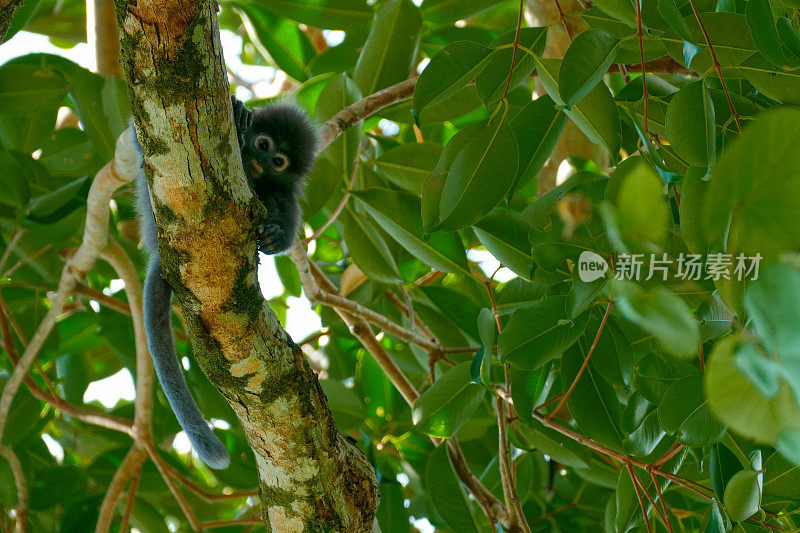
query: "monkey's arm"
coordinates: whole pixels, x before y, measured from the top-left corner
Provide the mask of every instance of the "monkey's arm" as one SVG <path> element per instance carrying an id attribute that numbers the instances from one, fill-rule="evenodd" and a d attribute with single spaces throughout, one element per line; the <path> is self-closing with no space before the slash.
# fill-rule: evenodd
<path id="1" fill-rule="evenodd" d="M 171 329 L 171 288 L 162 275 L 155 223 L 147 181 L 141 167 L 137 177 L 137 205 L 140 222 L 140 230 L 143 243 L 150 257 L 143 293 L 143 307 L 144 325 L 149 349 L 157 376 L 180 425 L 184 430 L 198 455 L 210 468 L 223 469 L 228 467 L 230 463 L 228 452 L 209 427 L 198 408 L 186 384 L 182 369 L 175 354 Z M 141 156 L 142 152 L 135 129 L 131 124 L 134 132 L 135 146 Z"/>

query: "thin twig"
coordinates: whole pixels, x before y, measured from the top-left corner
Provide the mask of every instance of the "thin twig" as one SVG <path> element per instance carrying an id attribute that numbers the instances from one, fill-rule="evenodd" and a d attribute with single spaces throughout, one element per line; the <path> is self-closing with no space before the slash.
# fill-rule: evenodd
<path id="1" fill-rule="evenodd" d="M 349 192 L 346 192 L 340 202 L 327 220 L 309 237 L 302 239 L 303 244 L 307 244 L 312 241 L 315 240 L 336 220 L 343 210 L 351 196 Z"/>
<path id="2" fill-rule="evenodd" d="M 18 242 L 23 235 L 25 230 L 18 229 L 14 234 L 12 238 L 6 247 L 3 254 L 0 258 L 0 269 L 3 269 L 10 255 Z"/>
<path id="3" fill-rule="evenodd" d="M 648 532 L 652 533 L 652 531 L 648 516 L 647 510 L 642 497 L 639 487 L 637 483 L 637 477 L 632 467 L 628 464 L 626 467 L 630 477 L 636 493 Z"/>
<path id="4" fill-rule="evenodd" d="M 19 533 L 26 533 L 28 530 L 27 518 L 28 514 L 28 486 L 24 474 L 23 467 L 15 453 L 8 447 L 0 445 L 0 456 L 4 457 L 9 463 L 14 478 L 17 494 L 17 506 L 15 507 L 16 517 L 16 528 Z"/>
<path id="5" fill-rule="evenodd" d="M 127 533 L 127 528 L 134 502 L 139 480 L 139 470 L 132 478 L 128 490 L 126 505 L 119 529 L 120 533 Z"/>
<path id="6" fill-rule="evenodd" d="M 607 306 L 606 310 L 592 344 L 576 376 L 562 398 L 560 402 L 554 410 L 551 415 L 552 416 L 560 410 L 563 406 L 573 391 L 585 370 L 598 344 L 601 335 L 607 322 L 613 303 L 613 295 Z"/>
<path id="7" fill-rule="evenodd" d="M 727 100 L 730 109 L 733 116 L 739 132 L 742 132 L 739 116 L 735 108 L 723 77 L 720 64 L 718 60 L 709 36 L 695 4 L 694 0 L 688 0 L 691 6 L 700 28 L 703 34 L 711 56 L 713 64 L 721 83 L 722 88 Z"/>
<path id="8" fill-rule="evenodd" d="M 0 277 L 5 278 L 10 278 L 14 272 L 24 265 L 31 261 L 31 260 L 52 248 L 52 244 L 48 244 L 43 247 L 17 261 L 16 263 L 0 276 Z"/>
<path id="9" fill-rule="evenodd" d="M 524 9 L 524 0 L 520 0 L 520 3 L 515 38 L 513 44 L 513 50 L 510 69 L 505 89 L 502 100 L 505 100 L 508 94 L 518 51 L 519 45 L 521 28 Z"/>
<path id="10" fill-rule="evenodd" d="M 643 90 L 644 110 L 644 116 L 643 120 L 644 124 L 644 131 L 645 135 L 650 135 L 648 127 L 648 90 L 646 82 L 647 69 L 645 68 L 645 64 L 643 46 L 643 31 L 642 27 L 641 0 L 635 0 L 637 17 L 637 35 L 639 47 Z"/>

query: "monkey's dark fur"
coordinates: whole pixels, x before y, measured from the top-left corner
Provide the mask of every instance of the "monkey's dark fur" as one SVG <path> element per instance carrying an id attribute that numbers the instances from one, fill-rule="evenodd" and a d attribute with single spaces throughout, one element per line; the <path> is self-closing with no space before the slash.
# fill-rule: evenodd
<path id="1" fill-rule="evenodd" d="M 234 117 L 244 168 L 250 187 L 267 209 L 267 221 L 258 233 L 258 247 L 265 254 L 275 254 L 286 250 L 297 235 L 300 218 L 298 199 L 302 192 L 303 178 L 313 166 L 317 147 L 317 133 L 306 114 L 296 106 L 286 103 L 278 103 L 249 112 L 242 103 L 232 97 Z M 137 178 L 138 206 L 142 242 L 151 257 L 144 286 L 143 303 L 144 324 L 149 348 L 159 381 L 178 420 L 200 458 L 211 468 L 224 469 L 231 463 L 226 449 L 209 427 L 198 408 L 186 384 L 182 370 L 174 351 L 170 320 L 172 289 L 162 276 L 155 222 L 149 191 L 144 172 L 140 170 Z M 134 129 L 135 146 L 141 156 L 142 152 Z"/>

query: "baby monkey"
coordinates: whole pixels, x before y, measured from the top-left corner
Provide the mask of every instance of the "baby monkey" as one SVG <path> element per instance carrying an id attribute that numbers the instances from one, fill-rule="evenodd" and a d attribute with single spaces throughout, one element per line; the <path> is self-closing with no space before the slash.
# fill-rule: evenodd
<path id="1" fill-rule="evenodd" d="M 299 198 L 302 193 L 304 176 L 313 168 L 318 143 L 317 132 L 307 114 L 292 103 L 280 102 L 250 111 L 236 97 L 231 97 L 235 124 L 244 170 L 250 187 L 269 212 L 265 223 L 258 233 L 257 247 L 265 254 L 276 254 L 285 251 L 297 236 L 300 220 Z M 175 354 L 171 329 L 171 305 L 172 289 L 162 276 L 155 223 L 148 185 L 142 169 L 137 176 L 138 207 L 141 237 L 150 259 L 144 286 L 143 303 L 144 324 L 149 348 L 159 381 L 178 420 L 200 458 L 211 468 L 223 469 L 229 466 L 230 460 L 227 450 L 211 430 L 199 410 L 186 384 L 181 367 Z M 135 137 L 137 151 L 143 158 L 141 147 Z"/>

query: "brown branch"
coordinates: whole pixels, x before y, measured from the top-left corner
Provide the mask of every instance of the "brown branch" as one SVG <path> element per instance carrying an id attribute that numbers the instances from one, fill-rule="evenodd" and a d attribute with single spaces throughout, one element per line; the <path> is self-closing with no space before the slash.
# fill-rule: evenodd
<path id="1" fill-rule="evenodd" d="M 3 269 L 7 261 L 19 240 L 24 235 L 24 230 L 18 229 L 13 235 L 11 240 L 6 247 L 3 254 L 0 258 L 0 270 Z"/>
<path id="2" fill-rule="evenodd" d="M 18 260 L 16 263 L 0 276 L 0 278 L 10 278 L 13 274 L 17 270 L 21 267 L 29 262 L 36 257 L 44 253 L 52 248 L 52 244 L 48 244 L 26 256 Z"/>
<path id="3" fill-rule="evenodd" d="M 598 344 L 601 335 L 605 327 L 613 304 L 613 295 L 608 304 L 604 315 L 589 351 L 585 357 L 583 362 L 575 378 L 557 406 L 550 416 L 554 416 L 563 406 L 573 391 L 583 374 Z"/>
<path id="4" fill-rule="evenodd" d="M 126 483 L 135 476 L 137 476 L 147 458 L 147 454 L 144 449 L 138 446 L 134 445 L 128 452 L 113 477 L 101 505 L 95 529 L 95 533 L 108 533 L 112 520 L 115 506 Z"/>
<path id="5" fill-rule="evenodd" d="M 134 502 L 139 480 L 140 470 L 132 478 L 128 490 L 126 505 L 122 518 L 119 530 L 122 533 L 127 533 L 128 529 L 128 525 Z"/>
<path id="6" fill-rule="evenodd" d="M 80 283 L 75 286 L 73 293 L 87 298 L 96 301 L 101 305 L 125 315 L 130 316 L 130 308 L 128 303 L 119 299 L 87 286 L 82 283 Z M 41 284 L 17 281 L 8 281 L 10 282 L 0 283 L 0 287 L 9 286 L 28 288 L 38 290 L 42 290 L 55 293 L 56 288 Z"/>
<path id="7" fill-rule="evenodd" d="M 312 241 L 315 240 L 336 220 L 343 210 L 350 197 L 350 193 L 346 192 L 340 202 L 326 221 L 309 237 L 302 239 L 303 244 L 307 244 Z"/>
<path id="8" fill-rule="evenodd" d="M 22 465 L 14 452 L 8 447 L 0 445 L 0 456 L 4 457 L 9 463 L 14 478 L 17 494 L 17 506 L 15 507 L 16 517 L 16 527 L 18 532 L 25 533 L 28 531 L 27 523 L 28 507 L 28 489 L 23 470 Z"/>
<path id="9" fill-rule="evenodd" d="M 75 255 L 67 261 L 62 271 L 57 293 L 51 301 L 51 308 L 41 322 L 23 355 L 19 360 L 0 397 L 0 438 L 2 438 L 11 402 L 28 372 L 35 358 L 55 324 L 76 284 L 82 280 L 94 263 L 97 255 L 107 244 L 108 234 L 109 202 L 112 194 L 118 187 L 131 180 L 135 174 L 137 157 L 131 146 L 130 131 L 126 130 L 117 141 L 116 159 L 100 169 L 92 184 L 87 200 L 87 213 L 83 241 Z"/>
<path id="10" fill-rule="evenodd" d="M 381 109 L 396 102 L 411 98 L 418 78 L 414 77 L 377 92 L 345 108 L 323 124 L 319 129 L 320 139 L 319 152 L 323 150 L 342 133 L 361 120 Z"/>
<path id="11" fill-rule="evenodd" d="M 688 0 L 691 6 L 700 28 L 702 32 L 710 53 L 714 67 L 720 80 L 722 88 L 727 100 L 730 109 L 733 116 L 739 132 L 740 134 L 742 131 L 739 116 L 735 108 L 723 77 L 720 64 L 718 60 L 709 36 L 695 4 L 694 0 Z"/>
<path id="12" fill-rule="evenodd" d="M 652 531 L 648 516 L 647 510 L 642 497 L 638 483 L 637 484 L 638 479 L 631 465 L 627 464 L 626 467 L 635 490 L 639 504 L 641 509 L 648 533 L 652 533 Z"/>

